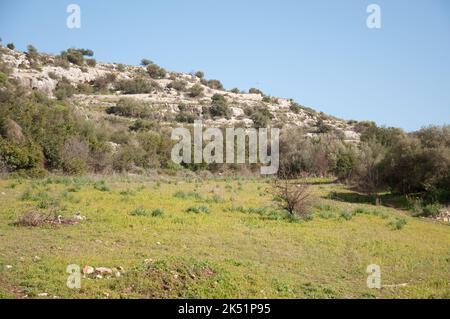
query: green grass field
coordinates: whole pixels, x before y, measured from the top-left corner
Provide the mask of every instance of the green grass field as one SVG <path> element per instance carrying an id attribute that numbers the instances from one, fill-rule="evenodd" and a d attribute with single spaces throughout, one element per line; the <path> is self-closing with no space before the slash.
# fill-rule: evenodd
<path id="1" fill-rule="evenodd" d="M 411 217 L 405 212 L 386 207 L 328 199 L 330 193 L 348 194 L 351 198 L 352 192 L 337 184 L 317 183 L 312 188 L 317 199 L 312 220 L 293 220 L 275 208 L 265 190 L 269 184 L 263 180 L 224 179 L 193 181 L 179 179 L 155 181 L 142 178 L 108 178 L 103 183 L 96 179 L 53 177 L 41 180 L 0 180 L 0 297 L 7 298 L 185 298 L 450 298 L 450 228 L 447 224 Z M 29 211 L 48 212 L 52 209 L 62 216 L 71 217 L 77 212 L 87 218 L 74 225 L 44 225 L 37 227 L 18 226 L 13 223 Z M 81 289 L 69 289 L 66 285 L 68 275 L 65 268 L 70 264 L 85 266 L 116 268 L 123 267 L 120 277 L 82 278 Z M 369 289 L 366 284 L 368 264 L 378 264 L 381 268 L 382 289 Z"/>

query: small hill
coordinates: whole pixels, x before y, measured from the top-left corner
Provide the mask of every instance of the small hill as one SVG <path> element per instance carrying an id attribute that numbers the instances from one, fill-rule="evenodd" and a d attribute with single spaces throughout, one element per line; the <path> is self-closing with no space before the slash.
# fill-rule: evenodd
<path id="1" fill-rule="evenodd" d="M 125 123 L 133 122 L 138 118 L 146 118 L 156 120 L 165 126 L 176 122 L 187 123 L 192 122 L 194 118 L 202 117 L 205 124 L 213 126 L 273 126 L 285 128 L 302 128 L 305 135 L 312 136 L 333 131 L 349 142 L 357 142 L 360 136 L 355 127 L 356 122 L 342 120 L 303 106 L 288 98 L 266 96 L 257 89 L 249 90 L 254 93 L 244 93 L 237 89 L 225 90 L 219 80 L 205 80 L 202 72 L 191 74 L 166 71 L 150 61 L 144 61 L 145 66 L 136 66 L 108 63 L 96 63 L 94 59 L 86 59 L 78 54 L 77 59 L 67 55 L 77 51 L 73 49 L 63 52 L 62 56 L 57 56 L 38 53 L 34 60 L 29 58 L 29 54 L 2 48 L 2 61 L 12 68 L 12 77 L 16 78 L 24 86 L 44 92 L 48 97 L 63 99 L 67 97 L 90 119 L 98 121 L 107 119 L 112 116 Z M 146 114 L 107 114 L 106 110 L 123 98 L 132 99 L 142 104 Z M 224 96 L 225 106 L 215 107 L 213 96 Z"/>

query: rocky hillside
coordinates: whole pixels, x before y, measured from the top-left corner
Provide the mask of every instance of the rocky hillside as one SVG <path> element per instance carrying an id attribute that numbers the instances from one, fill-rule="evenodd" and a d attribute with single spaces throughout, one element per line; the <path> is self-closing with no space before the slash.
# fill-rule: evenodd
<path id="1" fill-rule="evenodd" d="M 36 53 L 34 58 L 30 59 L 30 54 L 2 48 L 1 60 L 12 68 L 12 77 L 16 78 L 22 85 L 41 91 L 52 98 L 68 98 L 88 118 L 97 121 L 103 119 L 127 122 L 132 122 L 139 118 L 150 117 L 161 124 L 190 123 L 195 118 L 202 117 L 205 124 L 217 126 L 263 126 L 268 125 L 282 127 L 303 128 L 305 135 L 312 136 L 333 131 L 343 137 L 348 142 L 359 142 L 359 135 L 355 129 L 356 122 L 338 119 L 302 106 L 291 99 L 267 96 L 255 89 L 250 94 L 235 89 L 228 91 L 223 88 L 218 80 L 205 80 L 202 73 L 190 74 L 166 71 L 149 61 L 144 62 L 145 66 L 133 66 L 118 64 L 98 63 L 93 59 L 85 60 L 81 63 L 67 57 Z M 123 98 L 136 100 L 146 112 L 144 117 L 141 113 L 108 112 Z M 226 111 L 222 108 L 213 112 L 212 108 L 216 102 L 221 106 L 226 105 Z M 219 95 L 224 97 L 216 100 Z"/>

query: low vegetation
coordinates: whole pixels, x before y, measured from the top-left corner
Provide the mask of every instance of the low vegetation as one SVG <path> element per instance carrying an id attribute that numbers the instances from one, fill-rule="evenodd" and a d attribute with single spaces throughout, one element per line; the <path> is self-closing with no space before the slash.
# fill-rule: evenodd
<path id="1" fill-rule="evenodd" d="M 202 180 L 162 178 L 158 180 L 138 177 L 120 176 L 101 179 L 83 177 L 52 176 L 44 179 L 0 179 L 0 196 L 9 198 L 0 202 L 0 231 L 2 235 L 0 261 L 0 297 L 57 298 L 337 298 L 448 298 L 448 253 L 450 248 L 448 225 L 411 217 L 393 208 L 364 203 L 351 203 L 350 198 L 359 195 L 340 184 L 331 184 L 325 179 L 307 179 L 308 189 L 315 201 L 307 218 L 293 218 L 264 190 L 272 185 L 265 179 L 218 179 Z M 87 265 L 120 269 L 120 276 L 81 279 L 82 289 L 70 289 L 66 287 L 67 275 L 65 271 L 69 264 L 78 264 L 82 269 Z M 383 289 L 368 289 L 366 267 L 374 263 L 381 266 Z M 348 201 L 327 198 L 330 190 L 347 195 Z M 205 201 L 213 195 L 212 190 L 221 194 L 223 201 Z M 40 202 L 51 196 L 54 204 L 44 209 Z"/>

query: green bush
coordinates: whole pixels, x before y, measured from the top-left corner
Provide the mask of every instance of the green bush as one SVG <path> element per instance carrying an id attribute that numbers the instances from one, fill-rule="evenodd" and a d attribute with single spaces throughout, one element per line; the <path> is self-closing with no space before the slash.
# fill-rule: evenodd
<path id="1" fill-rule="evenodd" d="M 173 80 L 167 87 L 170 89 L 174 89 L 174 90 L 182 92 L 186 90 L 187 82 L 183 80 Z"/>
<path id="2" fill-rule="evenodd" d="M 166 73 L 165 69 L 162 68 L 155 64 L 151 64 L 147 66 L 147 72 L 151 78 L 158 79 L 165 78 L 166 74 Z"/>
<path id="3" fill-rule="evenodd" d="M 300 112 L 301 108 L 301 106 L 297 103 L 292 101 L 289 108 L 290 108 L 290 109 L 293 113 L 298 114 Z"/>
<path id="4" fill-rule="evenodd" d="M 153 217 L 163 217 L 164 215 L 164 210 L 160 208 L 157 208 L 152 210 L 151 215 Z"/>
<path id="5" fill-rule="evenodd" d="M 441 205 L 437 203 L 432 203 L 434 204 L 429 204 L 424 207 L 423 208 L 423 215 L 429 217 L 435 217 L 439 216 L 442 206 Z"/>
<path id="6" fill-rule="evenodd" d="M 113 114 L 126 117 L 145 118 L 150 118 L 153 113 L 147 104 L 138 101 L 134 99 L 128 98 L 121 98 L 116 105 L 109 108 L 105 111 L 109 114 Z"/>
<path id="7" fill-rule="evenodd" d="M 143 131 L 154 130 L 158 129 L 158 122 L 140 119 L 137 120 L 128 128 L 132 131 Z"/>
<path id="8" fill-rule="evenodd" d="M 196 77 L 200 79 L 203 79 L 204 77 L 204 72 L 200 71 L 197 71 L 195 74 Z"/>
<path id="9" fill-rule="evenodd" d="M 66 80 L 64 79 L 60 81 L 59 81 L 55 89 L 54 93 L 55 97 L 59 100 L 64 100 L 73 96 L 76 92 L 76 88 Z"/>
<path id="10" fill-rule="evenodd" d="M 11 170 L 27 170 L 42 167 L 43 163 L 43 156 L 42 149 L 35 143 L 31 142 L 27 142 L 19 143 L 6 140 L 0 137 L 0 162 L 3 162 L 6 167 Z"/>
<path id="11" fill-rule="evenodd" d="M 140 147 L 136 145 L 122 145 L 114 156 L 113 161 L 113 170 L 120 172 L 129 171 L 136 167 L 144 167 L 148 166 L 149 162 L 148 158 L 146 158 L 146 152 Z"/>
<path id="12" fill-rule="evenodd" d="M 116 79 L 116 74 L 112 73 L 108 73 L 95 79 L 92 83 L 95 90 L 95 91 L 99 92 L 103 92 L 108 91 L 109 88 L 115 83 Z"/>
<path id="13" fill-rule="evenodd" d="M 62 51 L 60 57 L 64 60 L 76 65 L 81 66 L 84 64 L 85 60 L 84 56 L 88 56 L 90 57 L 94 55 L 94 51 L 87 49 L 79 49 L 71 48 L 64 51 Z M 93 63 L 93 59 L 88 63 Z"/>
<path id="14" fill-rule="evenodd" d="M 231 115 L 231 111 L 224 96 L 219 94 L 214 94 L 211 99 L 212 100 L 212 104 L 210 109 L 209 110 L 211 116 L 216 117 L 224 117 L 229 118 Z"/>
<path id="15" fill-rule="evenodd" d="M 328 133 L 330 133 L 332 131 L 332 127 L 324 122 L 322 119 L 319 119 L 316 124 L 317 129 L 317 133 L 323 134 Z"/>
<path id="16" fill-rule="evenodd" d="M 264 95 L 262 91 L 258 89 L 254 88 L 250 88 L 249 91 L 250 94 L 259 94 L 263 96 Z"/>
<path id="17" fill-rule="evenodd" d="M 188 93 L 189 97 L 194 98 L 200 97 L 203 96 L 204 89 L 203 88 L 200 84 L 196 83 L 198 84 L 193 85 L 188 91 Z"/>
<path id="18" fill-rule="evenodd" d="M 86 64 L 91 67 L 95 67 L 97 62 L 96 61 L 96 60 L 92 58 L 90 59 L 86 59 Z"/>
<path id="19" fill-rule="evenodd" d="M 340 218 L 347 220 L 347 221 L 352 219 L 353 215 L 351 212 L 346 211 L 342 211 L 340 214 Z"/>
<path id="20" fill-rule="evenodd" d="M 206 81 L 205 85 L 212 89 L 219 90 L 224 90 L 222 83 L 218 80 L 213 79 L 211 80 Z"/>
<path id="21" fill-rule="evenodd" d="M 255 128 L 263 128 L 268 126 L 273 116 L 267 108 L 263 107 L 259 107 L 253 113 L 250 117 L 252 119 Z"/>
<path id="22" fill-rule="evenodd" d="M 27 51 L 26 53 L 27 57 L 30 61 L 37 60 L 38 56 L 38 51 L 33 45 L 29 44 L 27 47 Z"/>
<path id="23" fill-rule="evenodd" d="M 72 175 L 82 175 L 86 172 L 87 168 L 86 163 L 85 161 L 79 158 L 74 158 L 70 160 L 63 163 L 63 168 L 65 173 Z"/>
<path id="24" fill-rule="evenodd" d="M 208 206 L 200 205 L 202 206 L 191 206 L 186 209 L 186 212 L 189 213 L 199 214 L 202 213 L 209 214 L 210 212 L 210 210 Z"/>
<path id="25" fill-rule="evenodd" d="M 94 93 L 94 88 L 90 85 L 86 83 L 79 83 L 77 86 L 76 91 L 81 94 L 90 94 Z"/>
<path id="26" fill-rule="evenodd" d="M 391 222 L 391 226 L 396 230 L 400 230 L 404 228 L 405 225 L 406 227 L 407 222 L 405 218 L 396 218 L 396 220 Z"/>
<path id="27" fill-rule="evenodd" d="M 354 172 L 356 168 L 356 160 L 357 162 L 356 156 L 351 150 L 350 148 L 346 150 L 338 152 L 336 155 L 336 159 L 335 166 L 333 170 L 334 174 L 338 177 L 343 180 L 349 179 L 352 175 Z"/>
<path id="28" fill-rule="evenodd" d="M 12 43 L 8 43 L 6 46 L 7 48 L 11 50 L 15 50 L 15 45 Z"/>
<path id="29" fill-rule="evenodd" d="M 93 185 L 94 189 L 95 189 L 102 192 L 109 192 L 110 190 L 110 188 L 106 185 L 105 181 L 100 181 L 98 182 L 97 182 Z"/>
<path id="30" fill-rule="evenodd" d="M 148 216 L 150 214 L 149 211 L 141 207 L 135 209 L 130 212 L 130 215 L 135 216 Z"/>
<path id="31" fill-rule="evenodd" d="M 153 64 L 153 62 L 151 60 L 144 58 L 141 60 L 141 65 L 143 66 L 147 66 Z"/>
<path id="32" fill-rule="evenodd" d="M 191 113 L 187 113 L 183 112 L 184 113 L 180 113 L 175 116 L 175 120 L 178 122 L 183 123 L 189 123 L 193 124 L 197 117 L 197 116 Z"/>
<path id="33" fill-rule="evenodd" d="M 120 91 L 124 94 L 142 94 L 151 93 L 159 89 L 159 85 L 156 82 L 147 80 L 142 78 L 137 78 L 133 79 L 127 80 L 122 80 L 116 83 L 116 89 Z"/>
<path id="34" fill-rule="evenodd" d="M 84 64 L 84 57 L 82 53 L 78 50 L 74 49 L 69 49 L 66 51 L 64 51 L 61 53 L 61 57 L 71 63 L 76 65 L 80 66 Z"/>

